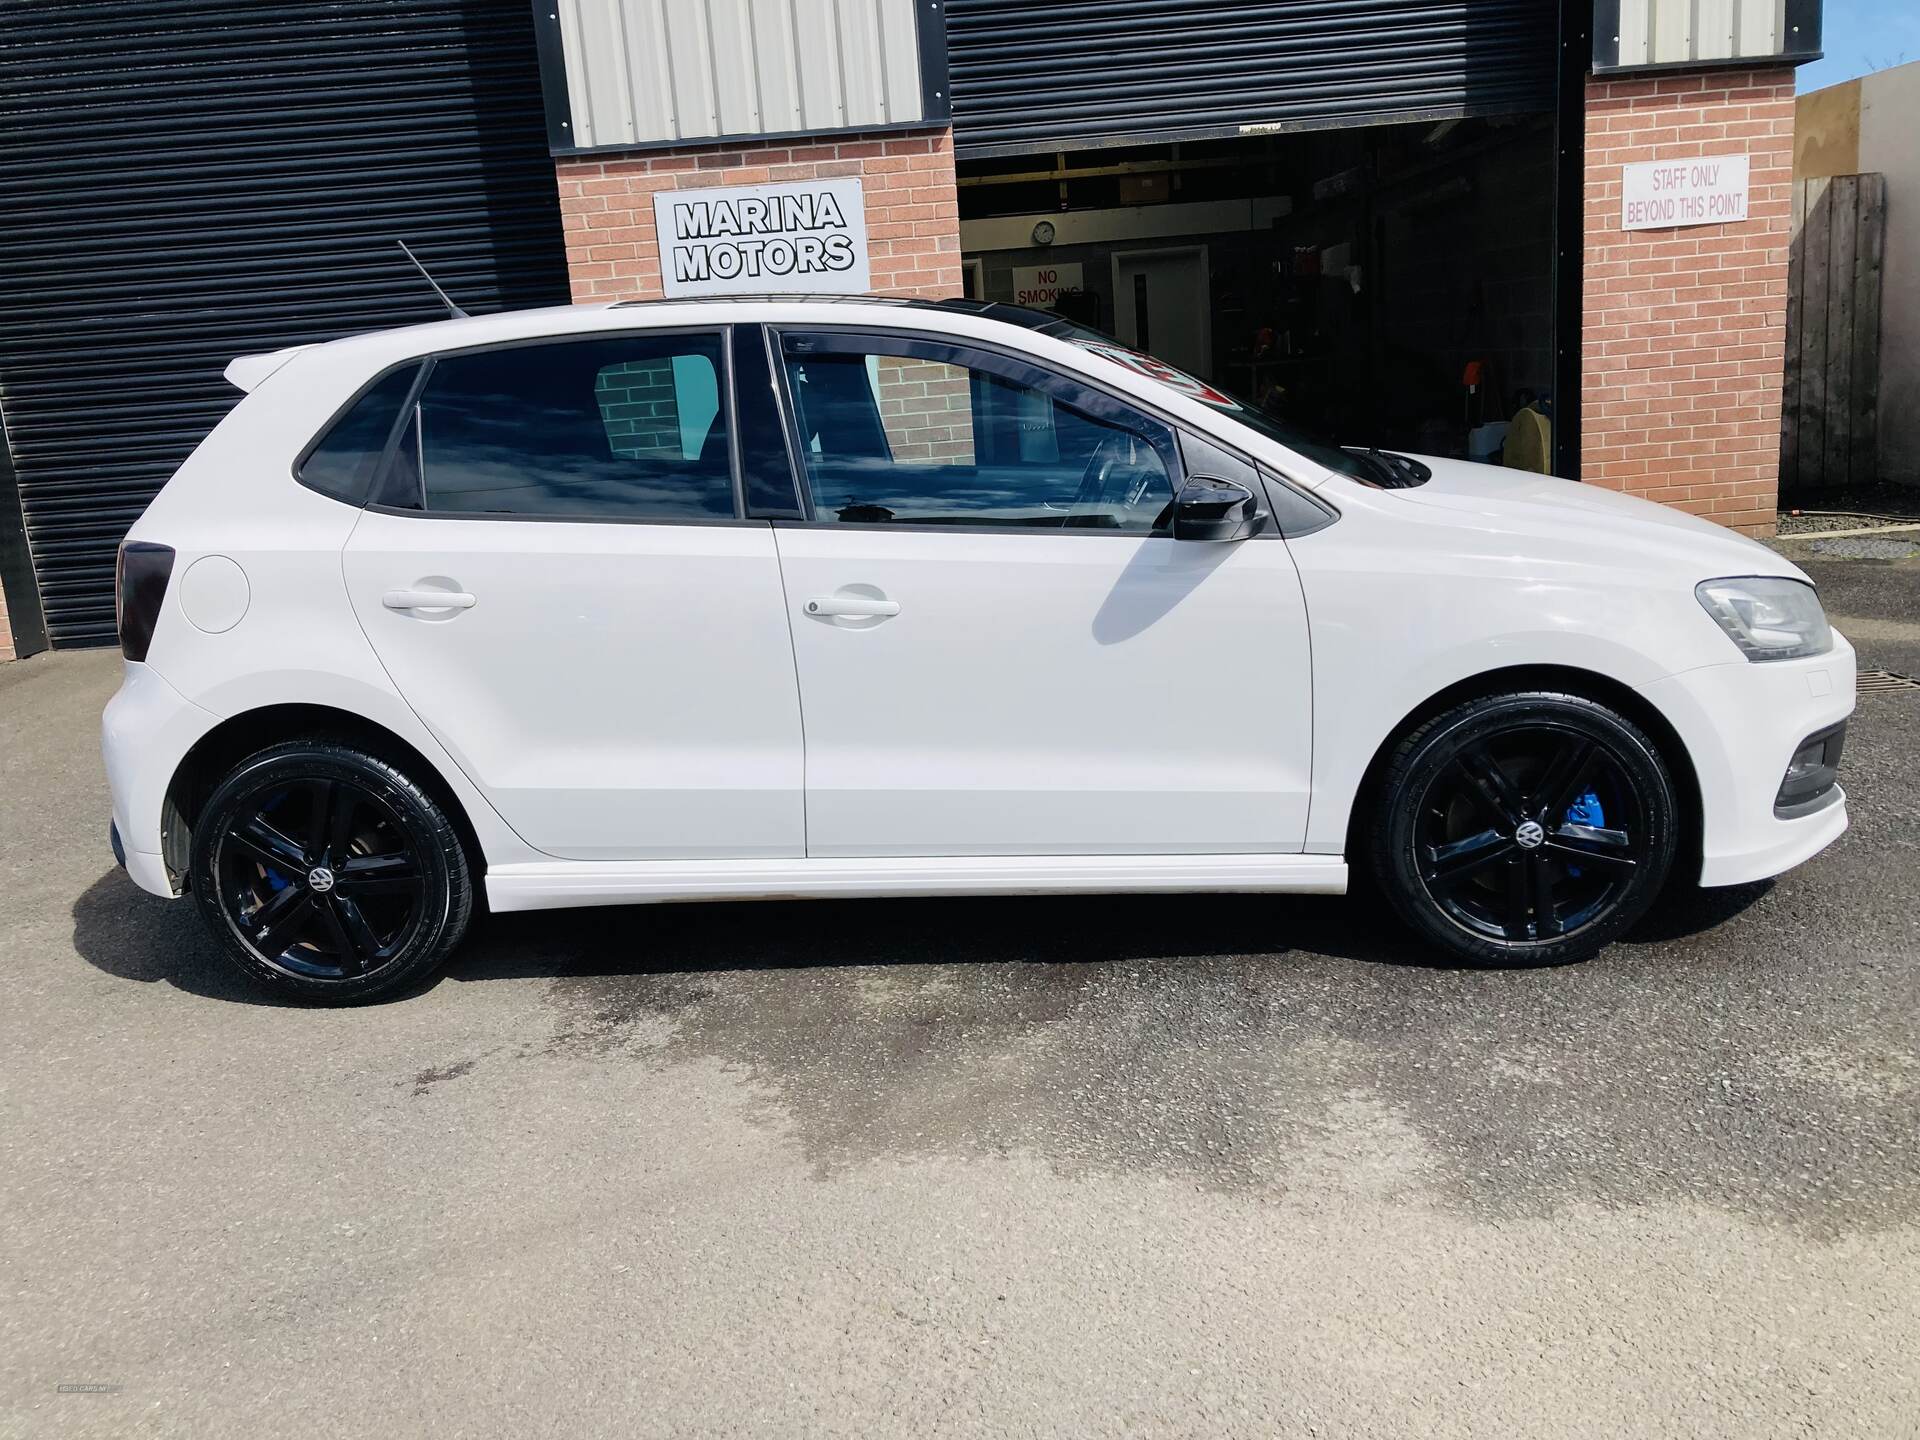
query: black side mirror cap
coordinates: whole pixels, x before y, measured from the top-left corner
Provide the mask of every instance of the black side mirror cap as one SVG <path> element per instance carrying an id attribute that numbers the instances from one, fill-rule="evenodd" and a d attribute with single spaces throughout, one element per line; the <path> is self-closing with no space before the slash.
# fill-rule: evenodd
<path id="1" fill-rule="evenodd" d="M 1265 529 L 1270 518 L 1250 488 L 1234 482 L 1196 474 L 1187 480 L 1174 500 L 1171 532 L 1174 539 L 1209 542 L 1229 542 L 1250 538 Z"/>

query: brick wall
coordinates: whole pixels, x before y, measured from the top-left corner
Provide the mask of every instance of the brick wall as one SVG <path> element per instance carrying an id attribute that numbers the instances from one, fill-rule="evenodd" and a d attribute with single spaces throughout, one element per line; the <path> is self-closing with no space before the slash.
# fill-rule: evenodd
<path id="1" fill-rule="evenodd" d="M 1794 72 L 1783 68 L 1589 81 L 1586 99 L 1585 241 L 1581 477 L 1589 483 L 1642 494 L 1753 534 L 1773 533 L 1777 498 L 1794 113 Z M 1740 154 L 1751 156 L 1749 220 L 1742 223 L 1628 232 L 1620 228 L 1622 166 L 1631 162 Z"/>
<path id="2" fill-rule="evenodd" d="M 835 139 L 778 144 L 761 141 L 658 153 L 560 158 L 556 163 L 573 298 L 577 302 L 659 297 L 662 292 L 660 258 L 655 234 L 653 196 L 656 191 L 853 176 L 861 178 L 865 201 L 871 281 L 874 292 L 938 298 L 962 294 L 960 247 L 951 131 L 849 135 Z"/>
<path id="3" fill-rule="evenodd" d="M 975 460 L 973 422 L 968 371 L 938 362 L 887 356 L 877 358 L 877 394 L 882 423 L 893 459 L 900 462 L 974 464 Z"/>
<path id="4" fill-rule="evenodd" d="M 603 368 L 596 379 L 596 395 L 612 453 L 630 458 L 661 455 L 681 456 L 683 447 L 675 379 L 671 360 L 635 361 Z"/>

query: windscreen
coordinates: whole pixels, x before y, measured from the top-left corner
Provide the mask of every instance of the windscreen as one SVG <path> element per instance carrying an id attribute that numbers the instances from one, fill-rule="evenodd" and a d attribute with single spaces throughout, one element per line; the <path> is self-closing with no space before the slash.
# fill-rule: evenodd
<path id="1" fill-rule="evenodd" d="M 1176 368 L 1072 322 L 1062 321 L 1058 330 L 1050 327 L 1047 332 L 1139 373 L 1183 395 L 1222 412 L 1256 432 L 1321 465 L 1371 485 L 1382 483 L 1380 473 L 1362 456 L 1312 438 L 1301 429 L 1264 412 L 1244 405 L 1229 395 Z"/>

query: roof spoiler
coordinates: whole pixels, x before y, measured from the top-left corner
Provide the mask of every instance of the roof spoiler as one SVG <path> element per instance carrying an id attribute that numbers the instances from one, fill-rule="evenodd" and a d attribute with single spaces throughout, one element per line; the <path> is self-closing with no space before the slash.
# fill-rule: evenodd
<path id="1" fill-rule="evenodd" d="M 239 356 L 230 362 L 223 372 L 225 380 L 243 392 L 251 392 L 297 354 L 312 347 L 309 343 L 287 347 L 277 351 Z"/>

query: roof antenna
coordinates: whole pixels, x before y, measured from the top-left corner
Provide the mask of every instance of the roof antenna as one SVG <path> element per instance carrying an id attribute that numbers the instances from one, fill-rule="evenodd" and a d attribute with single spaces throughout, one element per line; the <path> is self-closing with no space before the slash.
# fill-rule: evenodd
<path id="1" fill-rule="evenodd" d="M 411 263 L 418 271 L 446 307 L 452 318 L 470 318 L 467 313 L 456 304 L 435 280 L 403 240 L 396 239 L 396 243 Z"/>

